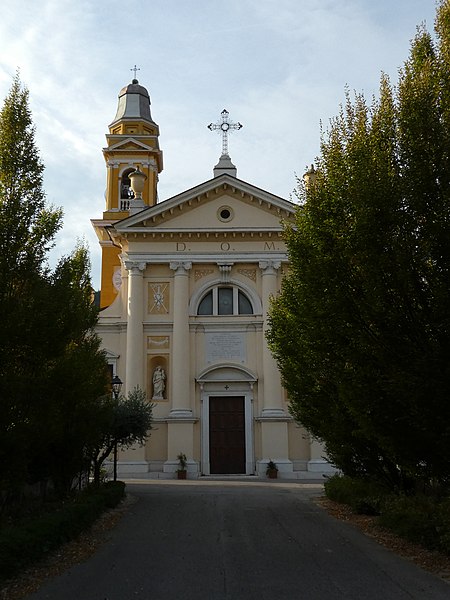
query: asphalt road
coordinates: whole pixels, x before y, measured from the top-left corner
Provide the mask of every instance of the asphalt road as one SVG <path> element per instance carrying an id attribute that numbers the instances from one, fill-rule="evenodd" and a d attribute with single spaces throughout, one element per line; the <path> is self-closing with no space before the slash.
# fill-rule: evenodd
<path id="1" fill-rule="evenodd" d="M 114 530 L 109 533 L 109 539 L 90 559 L 44 585 L 39 592 L 29 596 L 29 600 L 338 600 L 450 600 L 450 585 L 385 549 L 349 525 L 332 518 L 312 500 L 321 494 L 321 488 L 292 482 L 226 481 L 153 481 L 129 484 L 127 489 L 136 499 Z"/>

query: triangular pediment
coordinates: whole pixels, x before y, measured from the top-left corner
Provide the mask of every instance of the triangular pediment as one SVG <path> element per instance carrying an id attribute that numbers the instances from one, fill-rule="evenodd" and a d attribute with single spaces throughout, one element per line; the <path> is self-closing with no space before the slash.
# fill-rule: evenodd
<path id="1" fill-rule="evenodd" d="M 117 223 L 114 227 L 118 233 L 160 232 L 251 231 L 282 231 L 282 220 L 292 220 L 297 206 L 291 202 L 234 177 L 225 174 L 207 181 L 184 192 L 137 213 Z"/>
<path id="2" fill-rule="evenodd" d="M 105 151 L 109 151 L 134 150 L 132 151 L 141 150 L 147 151 L 154 150 L 154 148 L 132 137 L 128 137 L 104 149 Z"/>

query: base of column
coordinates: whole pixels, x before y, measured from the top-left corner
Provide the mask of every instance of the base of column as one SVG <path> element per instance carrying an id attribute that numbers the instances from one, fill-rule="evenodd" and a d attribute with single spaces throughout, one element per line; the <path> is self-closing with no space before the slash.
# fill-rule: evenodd
<path id="1" fill-rule="evenodd" d="M 285 412 L 282 408 L 264 408 L 262 411 L 260 416 L 257 420 L 281 420 L 283 421 L 292 420 L 292 417 Z"/>
<path id="2" fill-rule="evenodd" d="M 173 420 L 192 420 L 194 419 L 193 415 L 192 410 L 188 409 L 171 409 L 171 410 L 168 416 L 168 419 Z"/>
<path id="3" fill-rule="evenodd" d="M 307 469 L 309 473 L 310 472 L 320 473 L 327 474 L 332 474 L 338 472 L 338 471 L 334 466 L 324 459 L 313 459 L 308 461 Z"/>
<path id="4" fill-rule="evenodd" d="M 117 466 L 117 473 L 118 479 L 125 478 L 134 478 L 145 477 L 149 472 L 149 463 L 146 461 L 118 461 Z M 103 466 L 107 473 L 109 478 L 112 479 L 113 475 L 113 470 L 114 466 L 113 461 L 108 460 L 105 461 Z"/>

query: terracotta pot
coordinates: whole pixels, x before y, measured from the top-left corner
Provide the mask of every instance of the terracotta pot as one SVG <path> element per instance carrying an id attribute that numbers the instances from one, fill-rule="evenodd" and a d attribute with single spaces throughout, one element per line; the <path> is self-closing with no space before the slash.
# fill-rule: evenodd
<path id="1" fill-rule="evenodd" d="M 278 471 L 275 469 L 271 469 L 267 471 L 268 478 L 272 479 L 276 479 L 277 477 Z"/>
<path id="2" fill-rule="evenodd" d="M 186 470 L 178 470 L 177 473 L 177 478 L 181 480 L 185 480 L 186 478 L 186 474 L 187 474 Z"/>

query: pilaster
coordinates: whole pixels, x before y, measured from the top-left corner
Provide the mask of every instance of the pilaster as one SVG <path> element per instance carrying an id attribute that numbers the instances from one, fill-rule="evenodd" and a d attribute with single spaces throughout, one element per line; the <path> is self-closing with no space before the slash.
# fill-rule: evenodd
<path id="1" fill-rule="evenodd" d="M 271 297 L 275 295 L 278 289 L 277 282 L 277 272 L 281 265 L 280 261 L 274 261 L 268 260 L 259 262 L 262 278 L 262 303 L 264 323 L 263 326 L 263 381 L 264 391 L 262 416 L 272 417 L 285 417 L 285 412 L 282 406 L 282 400 L 283 394 L 279 372 L 275 361 L 271 353 L 267 343 L 266 336 L 268 325 L 268 315 Z"/>

